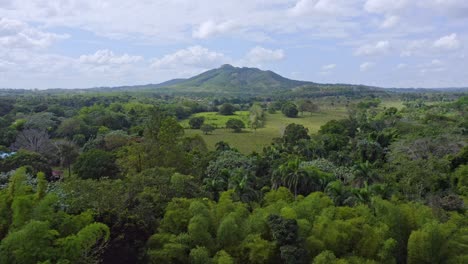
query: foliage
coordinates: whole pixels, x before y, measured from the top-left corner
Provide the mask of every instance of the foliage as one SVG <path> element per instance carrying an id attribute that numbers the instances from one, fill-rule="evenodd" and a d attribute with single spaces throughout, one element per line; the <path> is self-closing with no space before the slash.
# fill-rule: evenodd
<path id="1" fill-rule="evenodd" d="M 219 107 L 219 114 L 224 115 L 233 115 L 235 110 L 235 106 L 229 103 L 225 103 Z"/>
<path id="2" fill-rule="evenodd" d="M 0 216 L 11 215 L 12 217 L 2 218 L 0 225 L 0 263 L 38 263 L 43 262 L 66 263 L 93 263 L 98 261 L 100 251 L 109 239 L 109 229 L 106 225 L 99 223 L 94 223 L 91 215 L 88 211 L 78 215 L 70 215 L 57 209 L 58 197 L 45 191 L 46 185 L 44 175 L 38 174 L 37 192 L 34 192 L 26 182 L 25 168 L 17 169 L 10 181 L 9 188 L 0 191 L 1 200 L 0 205 Z"/>
<path id="3" fill-rule="evenodd" d="M 192 117 L 191 119 L 190 117 L 189 124 L 192 129 L 200 129 L 203 125 L 205 120 L 204 117 Z"/>
<path id="4" fill-rule="evenodd" d="M 229 119 L 226 123 L 226 128 L 232 129 L 233 131 L 237 133 L 241 132 L 244 127 L 245 129 L 245 125 L 243 121 L 242 123 L 242 120 L 236 119 Z"/>
<path id="5" fill-rule="evenodd" d="M 298 112 L 297 106 L 293 103 L 287 103 L 283 105 L 281 110 L 283 114 L 287 117 L 292 118 L 297 117 L 299 110 Z"/>
<path id="6" fill-rule="evenodd" d="M 306 139 L 310 139 L 309 135 L 308 134 L 308 129 L 303 126 L 298 124 L 294 123 L 290 124 L 286 127 L 282 138 L 285 143 L 291 145 L 297 145 L 299 141 L 299 140 Z"/>
<path id="7" fill-rule="evenodd" d="M 128 92 L 100 92 L 18 91 L 10 97 L 11 91 L 2 91 L 0 111 L 0 218 L 0 263 L 314 263 L 465 263 L 467 259 L 467 134 L 466 100 L 462 92 L 392 91 L 373 91 L 367 87 L 353 86 L 303 84 L 292 91 L 270 94 L 266 97 L 198 94 L 194 97 L 168 94 L 146 90 Z M 219 84 L 231 74 L 258 73 L 224 66 L 221 70 L 208 73 Z M 264 109 L 280 110 L 294 102 L 301 113 L 294 121 L 280 113 L 265 113 Z M 223 126 L 231 118 L 239 119 L 251 129 L 233 134 Z M 204 135 L 202 130 L 187 129 L 191 120 L 204 119 L 203 128 L 218 128 L 214 134 Z M 230 117 L 216 112 L 226 103 L 238 110 Z M 43 135 L 44 148 L 27 142 L 36 135 Z M 76 169 L 53 182 L 61 172 L 71 167 Z M 220 89 L 219 86 L 208 88 L 200 78 L 200 89 Z M 21 149 L 15 154 L 9 147 L 16 147 L 23 140 Z M 273 91 L 279 87 L 262 87 Z"/>
<path id="8" fill-rule="evenodd" d="M 207 135 L 215 130 L 215 129 L 216 128 L 211 125 L 207 124 L 203 124 L 200 128 L 203 132 L 206 136 Z"/>
<path id="9" fill-rule="evenodd" d="M 114 178 L 118 178 L 118 169 L 115 163 L 115 158 L 113 154 L 107 152 L 102 150 L 95 149 L 87 152 L 82 153 L 78 158 L 72 170 L 81 178 L 86 179 L 97 179 L 105 177 Z"/>

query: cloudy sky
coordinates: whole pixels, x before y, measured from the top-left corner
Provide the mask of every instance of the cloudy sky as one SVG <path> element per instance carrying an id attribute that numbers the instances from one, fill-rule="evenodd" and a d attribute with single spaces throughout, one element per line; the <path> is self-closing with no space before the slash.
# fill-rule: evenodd
<path id="1" fill-rule="evenodd" d="M 174 78 L 188 77 L 228 62 L 236 66 L 258 67 L 275 71 L 289 78 L 331 83 L 358 83 L 388 87 L 443 87 L 468 86 L 468 0 L 166 0 L 0 0 L 0 88 L 69 88 L 156 83 Z"/>

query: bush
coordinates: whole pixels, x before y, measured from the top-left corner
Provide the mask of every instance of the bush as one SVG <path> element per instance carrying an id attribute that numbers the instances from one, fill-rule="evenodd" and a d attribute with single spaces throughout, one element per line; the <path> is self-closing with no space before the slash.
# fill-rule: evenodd
<path id="1" fill-rule="evenodd" d="M 282 113 L 287 117 L 293 118 L 298 116 L 298 110 L 296 105 L 292 103 L 286 103 L 282 108 Z"/>
<path id="2" fill-rule="evenodd" d="M 206 135 L 210 133 L 215 130 L 215 129 L 216 128 L 211 125 L 207 124 L 203 124 L 200 129 L 204 132 L 205 136 Z"/>
<path id="3" fill-rule="evenodd" d="M 245 128 L 245 123 L 238 119 L 229 119 L 226 123 L 226 128 L 233 129 L 233 131 L 237 133 L 242 131 L 243 128 Z"/>
<path id="4" fill-rule="evenodd" d="M 219 109 L 219 114 L 224 115 L 233 115 L 235 110 L 235 108 L 232 104 L 226 103 L 222 105 L 221 106 Z"/>
<path id="5" fill-rule="evenodd" d="M 200 129 L 203 124 L 204 124 L 205 118 L 203 117 L 194 117 L 190 118 L 189 122 L 190 128 L 195 129 Z"/>

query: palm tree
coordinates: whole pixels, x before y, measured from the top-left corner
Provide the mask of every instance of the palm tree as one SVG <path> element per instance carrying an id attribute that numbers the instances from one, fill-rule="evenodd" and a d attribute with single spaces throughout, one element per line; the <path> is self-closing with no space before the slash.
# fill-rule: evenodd
<path id="1" fill-rule="evenodd" d="M 239 169 L 234 172 L 234 175 L 229 178 L 228 188 L 233 189 L 236 194 L 242 202 L 246 202 L 246 203 L 257 199 L 258 197 L 257 193 L 253 187 L 252 180 L 252 175 L 245 173 L 245 171 Z"/>
<path id="2" fill-rule="evenodd" d="M 366 163 L 360 163 L 355 165 L 354 168 L 354 178 L 353 183 L 356 187 L 361 188 L 365 186 L 367 184 L 371 184 L 377 181 L 378 181 L 378 176 L 372 169 L 372 164 L 368 161 L 364 162 Z"/>
<path id="3" fill-rule="evenodd" d="M 66 167 L 68 170 L 68 174 L 70 177 L 71 173 L 71 166 L 72 164 L 76 159 L 79 155 L 78 148 L 73 142 L 65 140 L 59 140 L 55 142 L 54 141 L 54 145 L 57 151 L 58 152 L 56 152 L 60 160 L 60 162 L 61 166 Z"/>
<path id="4" fill-rule="evenodd" d="M 295 199 L 297 197 L 298 189 L 299 184 L 303 185 L 307 185 L 309 180 L 309 175 L 307 170 L 300 166 L 302 161 L 296 157 L 296 158 L 289 160 L 285 163 L 279 166 L 277 170 L 273 174 L 273 182 L 277 183 L 272 186 L 273 188 L 277 187 L 278 183 L 282 184 L 294 192 Z"/>
<path id="5" fill-rule="evenodd" d="M 350 198 L 353 195 L 349 190 L 341 181 L 337 180 L 337 181 L 330 182 L 325 189 L 325 193 L 329 196 L 331 197 L 335 204 L 335 205 L 340 206 L 344 205 L 346 200 Z"/>
<path id="6" fill-rule="evenodd" d="M 203 178 L 204 189 L 209 192 L 213 193 L 213 198 L 216 202 L 217 201 L 219 197 L 219 192 L 227 190 L 226 189 L 226 180 L 221 176 L 216 176 L 214 177 L 208 177 L 204 179 Z"/>

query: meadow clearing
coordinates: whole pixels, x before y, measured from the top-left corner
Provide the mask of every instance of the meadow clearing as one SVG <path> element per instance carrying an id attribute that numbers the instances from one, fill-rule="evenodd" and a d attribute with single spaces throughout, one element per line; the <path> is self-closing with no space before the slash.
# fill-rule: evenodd
<path id="1" fill-rule="evenodd" d="M 347 109 L 344 105 L 334 106 L 321 104 L 320 108 L 320 112 L 299 114 L 297 118 L 291 118 L 285 117 L 279 110 L 274 114 L 266 113 L 266 119 L 264 127 L 255 130 L 248 128 L 249 111 L 236 111 L 235 115 L 227 116 L 220 115 L 216 112 L 211 112 L 199 113 L 192 115 L 197 117 L 201 116 L 205 117 L 205 124 L 213 125 L 217 129 L 207 136 L 199 129 L 189 129 L 188 119 L 181 121 L 181 125 L 185 128 L 185 134 L 189 136 L 198 134 L 202 136 L 210 150 L 214 149 L 217 142 L 222 141 L 226 142 L 240 151 L 245 154 L 249 154 L 254 151 L 261 152 L 264 147 L 270 145 L 274 138 L 281 137 L 284 130 L 287 125 L 293 123 L 300 124 L 309 129 L 310 134 L 316 133 L 322 125 L 331 120 L 337 120 L 347 117 Z M 240 133 L 233 133 L 232 130 L 224 128 L 226 123 L 231 118 L 241 119 L 246 124 L 246 128 Z M 395 107 L 400 108 L 403 106 L 401 101 L 383 101 L 380 107 Z"/>
<path id="2" fill-rule="evenodd" d="M 214 149 L 217 142 L 222 141 L 229 143 L 231 146 L 236 148 L 243 153 L 250 153 L 254 151 L 261 152 L 264 147 L 269 145 L 275 137 L 281 137 L 284 130 L 287 125 L 293 123 L 300 124 L 308 128 L 310 133 L 316 133 L 322 125 L 331 120 L 344 118 L 347 113 L 346 107 L 336 107 L 338 108 L 323 109 L 318 113 L 305 113 L 295 118 L 290 118 L 286 117 L 280 112 L 273 114 L 266 113 L 266 119 L 264 127 L 255 130 L 248 128 L 243 129 L 242 133 L 233 133 L 231 129 L 224 128 L 226 121 L 232 118 L 237 118 L 243 120 L 247 127 L 249 111 L 237 111 L 233 116 L 222 116 L 215 112 L 199 113 L 193 116 L 205 116 L 205 124 L 210 124 L 218 128 L 209 135 L 204 135 L 202 131 L 197 129 L 189 129 L 188 120 L 184 120 L 181 124 L 185 128 L 185 134 L 188 136 L 198 134 L 202 136 L 206 143 L 209 149 Z"/>

